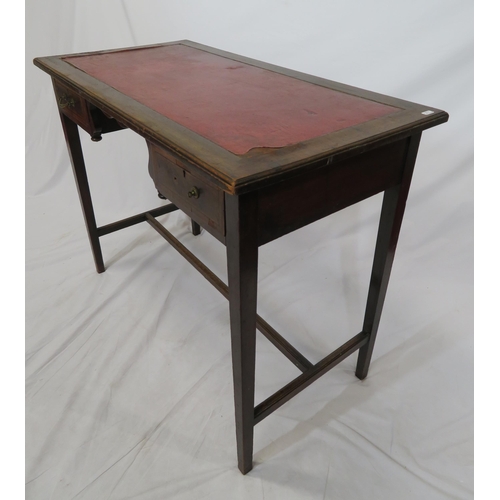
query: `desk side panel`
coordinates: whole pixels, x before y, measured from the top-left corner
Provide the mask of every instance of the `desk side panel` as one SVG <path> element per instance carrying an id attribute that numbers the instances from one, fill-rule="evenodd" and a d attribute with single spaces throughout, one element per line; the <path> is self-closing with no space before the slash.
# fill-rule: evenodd
<path id="1" fill-rule="evenodd" d="M 259 190 L 258 201 L 259 225 L 259 245 L 262 245 L 378 193 L 400 182 L 404 160 L 407 148 L 408 139 L 396 142 L 336 163 L 327 164 L 305 174 L 298 175 L 286 181 Z"/>

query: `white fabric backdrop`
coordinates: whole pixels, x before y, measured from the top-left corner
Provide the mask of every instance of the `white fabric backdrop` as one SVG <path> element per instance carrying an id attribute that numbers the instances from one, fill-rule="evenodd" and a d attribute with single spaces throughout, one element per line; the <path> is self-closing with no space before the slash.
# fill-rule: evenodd
<path id="1" fill-rule="evenodd" d="M 28 0 L 26 6 L 27 209 L 26 214 L 27 301 L 26 478 L 28 499 L 364 499 L 472 499 L 472 236 L 473 1 L 423 0 L 419 2 L 284 0 L 243 2 L 161 1 L 153 0 L 103 1 Z M 355 356 L 349 358 L 256 427 L 254 471 L 243 477 L 236 468 L 227 302 L 147 225 L 138 225 L 101 239 L 107 271 L 96 275 L 48 75 L 32 66 L 32 57 L 189 39 L 308 73 L 444 109 L 450 113 L 450 122 L 424 133 L 370 373 L 363 383 L 354 377 Z M 260 248 L 259 312 L 314 362 L 360 331 L 381 200 L 379 195 Z M 108 135 L 97 145 L 82 134 L 98 225 L 159 205 L 148 173 L 145 142 L 128 131 Z M 298 371 L 258 333 L 256 400 L 260 401 L 297 375 Z M 193 238 L 187 217 L 177 212 L 160 220 L 225 280 L 224 247 L 205 232 Z"/>

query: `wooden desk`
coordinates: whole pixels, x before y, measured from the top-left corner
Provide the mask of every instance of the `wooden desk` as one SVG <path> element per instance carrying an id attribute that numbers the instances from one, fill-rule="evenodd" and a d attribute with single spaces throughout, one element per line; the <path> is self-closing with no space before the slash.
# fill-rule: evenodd
<path id="1" fill-rule="evenodd" d="M 33 62 L 51 76 L 98 273 L 105 271 L 99 237 L 145 220 L 208 279 L 229 300 L 238 462 L 239 469 L 246 474 L 252 467 L 254 426 L 354 351 L 359 350 L 356 374 L 361 380 L 367 376 L 422 130 L 448 121 L 445 112 L 271 65 L 187 41 L 83 54 L 38 58 Z M 317 364 L 312 364 L 256 313 L 258 247 L 384 190 L 384 197 L 365 315 L 362 331 Z M 97 228 L 77 126 L 87 131 L 96 142 L 106 133 L 128 127 L 146 139 L 149 151 L 149 171 L 159 194 L 173 203 Z M 227 246 L 228 282 L 227 286 L 157 221 L 156 217 L 179 208 L 193 219 L 193 234 L 199 234 L 200 226 Z M 254 408 L 255 351 L 257 328 L 304 373 Z"/>

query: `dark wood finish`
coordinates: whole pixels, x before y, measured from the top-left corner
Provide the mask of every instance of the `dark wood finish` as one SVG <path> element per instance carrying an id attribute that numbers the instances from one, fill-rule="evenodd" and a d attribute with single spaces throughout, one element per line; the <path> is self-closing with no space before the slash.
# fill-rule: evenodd
<path id="1" fill-rule="evenodd" d="M 277 348 L 298 368 L 303 372 L 306 371 L 314 365 L 275 330 L 275 329 L 259 316 L 257 316 L 257 329 Z"/>
<path id="2" fill-rule="evenodd" d="M 61 83 L 58 79 L 53 78 L 53 84 L 55 95 L 59 110 L 91 135 L 91 140 L 98 142 L 101 138 L 102 134 L 123 129 L 125 127 L 112 118 L 106 116 L 103 112 L 80 95 L 79 91 L 70 85 Z"/>
<path id="3" fill-rule="evenodd" d="M 85 130 L 90 133 L 92 130 L 91 120 L 86 100 L 80 97 L 77 91 L 73 90 L 70 86 L 63 84 L 53 78 L 53 86 L 58 107 L 60 112 L 67 116 Z"/>
<path id="4" fill-rule="evenodd" d="M 228 286 L 191 252 L 161 224 L 154 219 L 153 212 L 145 213 L 147 222 L 185 258 L 196 269 L 227 299 L 229 299 L 229 290 Z M 283 337 L 261 317 L 257 314 L 257 329 L 276 347 L 298 368 L 304 372 L 314 365 L 306 358 Z"/>
<path id="5" fill-rule="evenodd" d="M 97 270 L 105 271 L 98 237 L 146 221 L 229 300 L 230 312 L 238 467 L 244 474 L 252 469 L 253 430 L 255 425 L 349 355 L 359 349 L 356 375 L 362 379 L 367 375 L 379 324 L 422 130 L 447 122 L 448 114 L 440 110 L 319 78 L 233 54 L 188 41 L 152 45 L 162 53 L 190 54 L 231 71 L 244 68 L 250 78 L 274 83 L 259 88 L 261 117 L 251 116 L 252 127 L 262 119 L 266 126 L 282 128 L 283 118 L 293 108 L 294 125 L 273 137 L 257 131 L 258 138 L 245 136 L 246 122 L 231 112 L 247 109 L 237 101 L 230 109 L 222 109 L 228 89 L 227 81 L 219 86 L 219 73 L 211 71 L 211 88 L 201 88 L 195 80 L 190 90 L 199 90 L 211 112 L 206 116 L 198 112 L 204 107 L 196 107 L 197 119 L 181 113 L 190 109 L 191 93 L 180 86 L 184 100 L 169 94 L 170 109 L 163 101 L 151 102 L 151 96 L 165 95 L 166 74 L 141 71 L 140 47 L 74 55 L 37 58 L 33 62 L 53 78 L 54 88 Z M 314 365 L 257 314 L 257 282 L 259 246 L 382 191 L 385 192 L 362 332 Z M 150 152 L 149 171 L 161 197 L 174 203 L 97 228 L 96 224 L 78 131 L 78 125 L 88 132 L 93 140 L 100 140 L 102 133 L 129 128 L 145 138 Z M 201 226 L 226 245 L 229 285 L 225 284 L 154 218 L 178 207 L 192 218 L 192 234 L 199 234 Z M 257 328 L 304 373 L 254 408 L 255 362 L 255 339 Z M 133 87 L 130 92 L 121 91 L 86 72 L 83 58 L 97 60 L 118 53 L 122 60 L 130 56 L 144 96 Z M 287 89 L 302 89 L 313 98 L 315 108 L 306 116 L 302 105 L 267 113 L 263 102 L 273 103 L 272 94 L 277 88 L 276 82 L 282 82 Z M 331 104 L 335 99 L 347 107 L 324 114 L 315 100 L 319 95 Z M 210 127 L 220 107 L 223 122 Z M 141 77 L 146 73 L 151 82 L 145 88 Z M 350 114 L 352 102 L 362 107 Z M 218 106 L 206 100 L 209 94 L 213 95 Z M 243 94 L 252 97 L 246 81 Z M 184 61 L 180 66 L 192 68 L 192 61 Z M 170 118 L 172 109 L 179 113 L 177 120 Z M 256 144 L 281 147 L 254 147 L 243 149 Z M 181 81 L 190 84 L 190 79 L 182 75 Z M 233 135 L 232 124 L 241 127 Z M 315 123 L 314 113 L 322 115 Z"/>
<path id="6" fill-rule="evenodd" d="M 147 215 L 154 217 L 158 217 L 165 214 L 170 213 L 179 209 L 173 204 L 168 204 L 161 207 L 156 208 L 143 213 L 138 214 L 97 228 L 97 232 L 99 237 L 106 235 L 111 233 L 142 222 L 147 221 Z"/>
<path id="7" fill-rule="evenodd" d="M 299 376 L 257 406 L 254 412 L 254 423 L 258 423 L 311 384 L 320 377 L 326 373 L 348 356 L 365 345 L 368 341 L 368 334 L 361 332 Z"/>
<path id="8" fill-rule="evenodd" d="M 159 192 L 181 209 L 197 223 L 219 239 L 220 241 L 224 241 L 225 228 L 224 223 L 224 193 L 221 189 L 214 187 L 196 175 L 196 168 L 188 163 L 177 158 L 171 153 L 148 142 L 149 156 L 149 172 Z"/>
<path id="9" fill-rule="evenodd" d="M 187 260 L 223 295 L 227 298 L 229 298 L 229 293 L 227 285 L 216 275 L 200 260 L 191 252 L 176 238 L 160 223 L 151 215 L 147 212 L 146 216 L 146 220 L 164 239 L 170 243 L 172 247 L 176 250 Z"/>
<path id="10" fill-rule="evenodd" d="M 227 255 L 230 315 L 236 430 L 238 465 L 241 472 L 245 474 L 252 469 L 254 418 L 253 420 L 254 405 L 256 329 L 258 246 L 257 239 L 258 224 L 257 213 L 257 200 L 254 192 L 245 195 L 237 196 L 226 195 Z"/>
<path id="11" fill-rule="evenodd" d="M 102 274 L 105 270 L 96 222 L 84 160 L 78 128 L 76 124 L 69 117 L 60 112 L 61 121 L 71 162 L 79 196 L 94 259 L 97 272 Z"/>
<path id="12" fill-rule="evenodd" d="M 199 224 L 193 220 L 191 220 L 192 234 L 196 236 L 200 234 L 201 232 L 201 228 Z"/>
<path id="13" fill-rule="evenodd" d="M 298 175 L 286 181 L 259 190 L 259 245 L 264 244 L 380 192 L 401 181 L 401 168 L 406 150 L 406 140 L 401 140 L 396 142 L 341 161 L 326 162 L 313 171 Z"/>
<path id="14" fill-rule="evenodd" d="M 408 146 L 401 183 L 386 190 L 384 196 L 377 239 L 363 328 L 363 332 L 369 335 L 369 342 L 360 350 L 356 370 L 356 376 L 363 380 L 367 375 L 377 333 L 389 280 L 409 190 L 419 145 L 421 134 L 417 134 L 408 139 Z"/>
<path id="15" fill-rule="evenodd" d="M 105 115 L 101 110 L 90 103 L 87 103 L 91 119 L 92 129 L 90 133 L 92 140 L 96 142 L 100 140 L 102 135 L 108 133 L 124 129 L 127 127 L 119 123 L 114 119 Z"/>

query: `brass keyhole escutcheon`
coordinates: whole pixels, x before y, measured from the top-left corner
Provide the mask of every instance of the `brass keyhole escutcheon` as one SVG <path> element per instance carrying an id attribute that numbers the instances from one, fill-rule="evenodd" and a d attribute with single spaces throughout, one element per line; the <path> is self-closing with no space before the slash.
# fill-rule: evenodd
<path id="1" fill-rule="evenodd" d="M 191 198 L 199 198 L 200 193 L 197 187 L 193 187 L 188 193 L 188 197 Z"/>
<path id="2" fill-rule="evenodd" d="M 68 108 L 66 107 L 73 108 L 75 107 L 75 100 L 71 97 L 65 94 L 61 94 L 58 99 L 58 104 L 61 109 Z"/>

